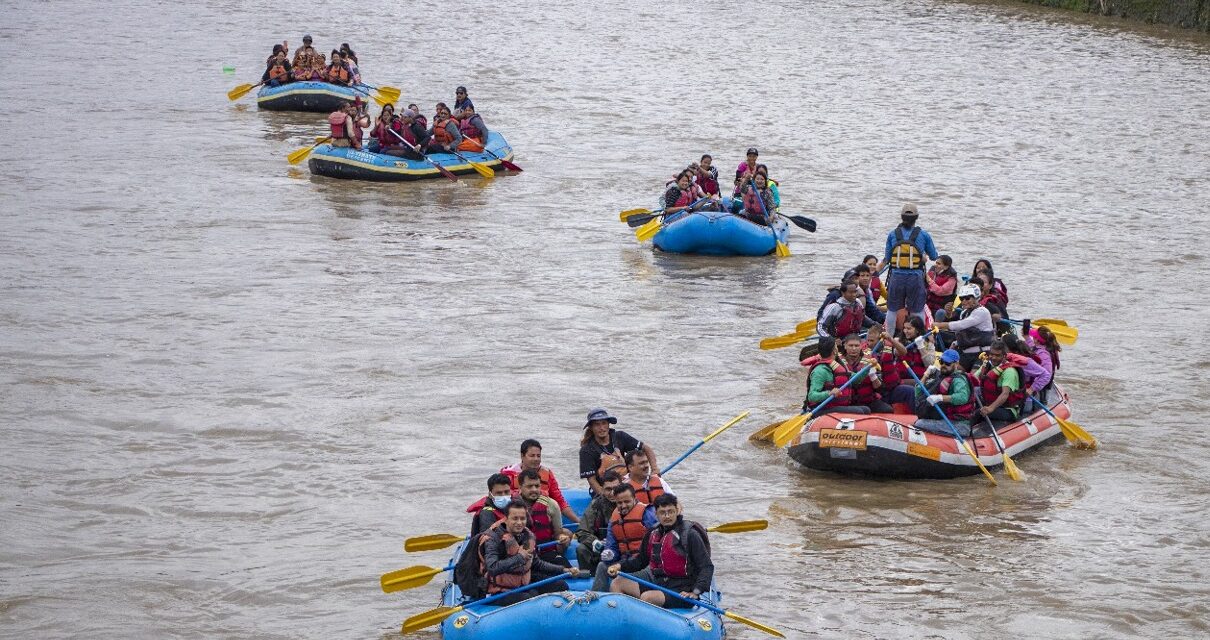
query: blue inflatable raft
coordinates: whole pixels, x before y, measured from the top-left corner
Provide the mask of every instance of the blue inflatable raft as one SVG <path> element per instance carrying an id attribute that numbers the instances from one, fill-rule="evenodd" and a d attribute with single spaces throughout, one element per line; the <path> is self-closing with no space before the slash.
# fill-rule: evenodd
<path id="1" fill-rule="evenodd" d="M 294 111 L 328 113 L 335 111 L 345 102 L 351 102 L 359 96 L 364 100 L 369 100 L 369 88 L 364 86 L 351 87 L 338 85 L 317 81 L 295 81 L 275 87 L 262 86 L 257 95 L 257 104 L 259 109 L 278 111 Z"/>
<path id="2" fill-rule="evenodd" d="M 700 607 L 689 609 L 664 609 L 626 595 L 592 592 L 590 577 L 567 580 L 571 591 L 543 594 L 510 606 L 473 605 L 443 620 L 441 628 L 445 640 L 496 640 L 502 638 L 539 638 L 587 640 L 713 640 L 724 638 L 726 633 L 719 615 Z M 589 503 L 588 491 L 564 489 L 563 495 L 577 513 L 582 513 Z M 465 600 L 457 586 L 451 582 L 444 587 L 441 604 L 452 607 L 464 604 Z M 722 597 L 716 587 L 702 597 L 717 605 Z M 567 551 L 568 560 L 575 566 L 575 541 Z M 463 544 L 459 545 L 450 562 L 455 562 L 460 557 Z"/>
<path id="3" fill-rule="evenodd" d="M 441 173 L 428 162 L 389 155 L 324 144 L 316 148 L 310 157 L 308 165 L 312 174 L 336 178 L 375 181 L 405 181 L 441 177 Z M 502 170 L 500 159 L 512 160 L 512 149 L 502 135 L 493 131 L 488 136 L 487 149 L 496 154 L 497 158 L 485 152 L 458 152 L 466 158 L 497 170 Z M 435 153 L 427 156 L 432 161 L 455 174 L 469 174 L 475 172 L 471 165 L 454 155 L 445 153 Z"/>
<path id="4" fill-rule="evenodd" d="M 741 216 L 727 212 L 699 211 L 674 214 L 652 239 L 655 248 L 665 252 L 722 256 L 762 256 L 774 253 L 777 241 L 786 242 L 789 230 L 787 222 L 779 216 L 771 227 L 755 223 Z"/>

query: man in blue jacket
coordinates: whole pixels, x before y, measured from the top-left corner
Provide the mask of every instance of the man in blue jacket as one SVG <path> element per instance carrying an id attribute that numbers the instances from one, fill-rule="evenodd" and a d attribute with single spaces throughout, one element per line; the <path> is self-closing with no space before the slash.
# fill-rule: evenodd
<path id="1" fill-rule="evenodd" d="M 927 288 L 925 279 L 926 259 L 935 260 L 938 255 L 931 236 L 916 224 L 918 213 L 916 205 L 910 203 L 904 205 L 901 211 L 901 223 L 887 235 L 883 261 L 878 268 L 890 264 L 886 297 L 887 301 L 886 330 L 891 336 L 895 333 L 898 311 L 905 308 L 908 313 L 924 319 L 924 309 L 927 297 Z"/>

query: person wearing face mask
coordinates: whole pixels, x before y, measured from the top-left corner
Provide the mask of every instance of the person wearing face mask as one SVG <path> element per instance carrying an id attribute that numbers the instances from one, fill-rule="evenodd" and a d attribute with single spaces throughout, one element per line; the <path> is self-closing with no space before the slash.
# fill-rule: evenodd
<path id="1" fill-rule="evenodd" d="M 477 535 L 487 530 L 496 523 L 505 519 L 505 508 L 513 499 L 511 484 L 509 478 L 503 474 L 498 473 L 490 475 L 487 482 L 489 492 L 486 498 L 468 508 L 468 512 L 475 513 L 470 534 L 472 538 Z"/>
<path id="2" fill-rule="evenodd" d="M 609 519 L 609 528 L 601 555 L 601 561 L 597 568 L 592 588 L 593 591 L 605 591 L 609 583 L 608 571 L 610 566 L 627 559 L 638 553 L 647 531 L 658 523 L 653 508 L 648 505 L 637 501 L 633 487 L 624 481 L 614 490 L 614 499 L 616 506 Z M 639 577 L 649 579 L 640 573 Z"/>
<path id="3" fill-rule="evenodd" d="M 594 497 L 585 511 L 579 527 L 574 535 L 578 542 L 577 551 L 578 566 L 584 571 L 594 573 L 601 557 L 609 530 L 609 521 L 616 506 L 614 492 L 623 481 L 616 471 L 608 471 L 602 477 L 602 494 Z"/>
<path id="4" fill-rule="evenodd" d="M 521 444 L 521 459 L 518 463 L 502 468 L 499 472 L 511 478 L 513 491 L 520 491 L 519 476 L 525 469 L 532 469 L 538 472 L 541 482 L 540 494 L 553 499 L 562 515 L 572 522 L 579 522 L 579 518 L 563 496 L 559 483 L 552 470 L 542 465 L 542 446 L 536 439 L 526 439 Z"/>

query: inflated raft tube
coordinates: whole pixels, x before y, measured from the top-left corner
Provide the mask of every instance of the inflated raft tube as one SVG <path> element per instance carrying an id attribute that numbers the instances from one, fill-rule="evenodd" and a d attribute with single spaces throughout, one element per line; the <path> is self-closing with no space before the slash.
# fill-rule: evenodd
<path id="1" fill-rule="evenodd" d="M 720 616 L 701 607 L 690 609 L 664 609 L 626 595 L 591 592 L 591 576 L 567 580 L 570 590 L 566 592 L 543 594 L 510 606 L 472 605 L 445 619 L 441 625 L 442 637 L 448 640 L 496 640 L 500 638 L 573 638 L 580 640 L 718 640 L 726 636 Z M 563 490 L 564 497 L 576 512 L 582 514 L 590 499 L 587 490 Z M 441 605 L 450 607 L 462 605 L 465 599 L 456 585 L 448 581 L 442 592 Z M 717 605 L 722 597 L 715 587 L 702 597 Z M 575 548 L 578 543 L 574 541 L 567 551 L 568 560 L 575 566 Z M 459 544 L 450 560 L 455 563 L 460 556 L 463 545 Z"/>
<path id="2" fill-rule="evenodd" d="M 721 256 L 760 256 L 772 254 L 778 241 L 786 242 L 789 230 L 787 222 L 778 216 L 771 228 L 730 212 L 699 211 L 674 214 L 651 240 L 655 248 L 665 252 Z"/>
<path id="3" fill-rule="evenodd" d="M 335 178 L 387 182 L 415 180 L 441 177 L 441 173 L 428 162 L 325 144 L 316 148 L 309 158 L 308 165 L 312 174 Z M 502 171 L 501 160 L 512 160 L 513 150 L 501 134 L 491 131 L 488 138 L 487 148 L 499 158 L 485 152 L 460 151 L 459 153 L 468 160 Z M 435 153 L 426 156 L 442 167 L 455 174 L 468 174 L 475 173 L 474 167 L 451 153 Z"/>
<path id="4" fill-rule="evenodd" d="M 946 479 L 982 473 L 971 457 L 953 436 L 918 429 L 913 426 L 919 418 L 913 415 L 891 414 L 862 415 L 835 413 L 814 418 L 789 446 L 789 456 L 805 467 L 817 470 L 905 479 Z M 1058 422 L 1039 409 L 1020 420 L 998 428 L 997 432 L 1009 456 L 1014 458 L 1062 435 Z M 967 438 L 983 465 L 990 467 L 1004 464 L 1001 451 L 985 426 L 975 429 L 975 438 Z M 1058 417 L 1066 419 L 1072 415 L 1069 396 L 1057 385 L 1048 393 L 1047 404 Z"/>
<path id="5" fill-rule="evenodd" d="M 293 111 L 327 113 L 335 111 L 345 102 L 351 102 L 360 97 L 367 102 L 370 89 L 362 84 L 356 87 L 344 86 L 318 81 L 297 81 L 274 87 L 262 86 L 257 95 L 257 104 L 259 109 L 278 111 Z"/>

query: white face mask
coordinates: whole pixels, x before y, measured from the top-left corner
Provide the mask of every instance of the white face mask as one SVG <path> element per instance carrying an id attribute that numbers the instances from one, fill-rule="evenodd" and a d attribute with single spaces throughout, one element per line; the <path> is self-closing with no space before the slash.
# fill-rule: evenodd
<path id="1" fill-rule="evenodd" d="M 493 496 L 492 501 L 495 507 L 499 509 L 503 509 L 505 507 L 511 502 L 512 498 L 511 496 Z"/>

